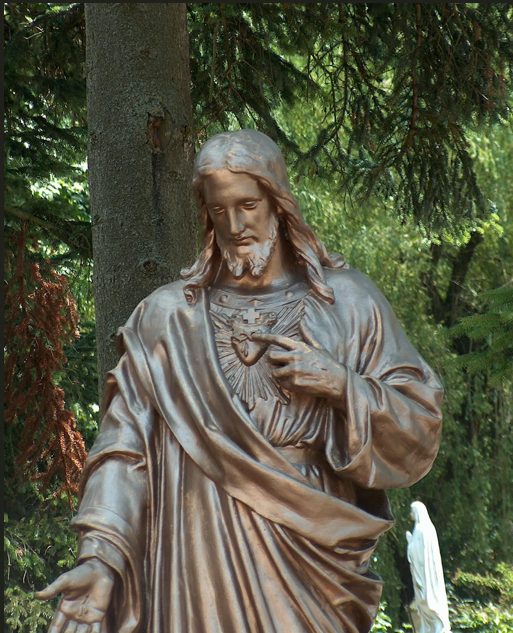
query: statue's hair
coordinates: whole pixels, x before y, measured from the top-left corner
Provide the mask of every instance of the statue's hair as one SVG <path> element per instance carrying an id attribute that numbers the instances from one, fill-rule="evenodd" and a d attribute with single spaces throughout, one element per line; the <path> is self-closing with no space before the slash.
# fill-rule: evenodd
<path id="1" fill-rule="evenodd" d="M 339 268 L 345 265 L 340 255 L 328 254 L 324 245 L 316 236 L 302 217 L 298 204 L 289 189 L 285 165 L 279 149 L 270 138 L 259 132 L 252 130 L 242 130 L 238 132 L 220 134 L 213 137 L 204 145 L 196 160 L 193 181 L 193 189 L 200 208 L 200 219 L 204 230 L 203 248 L 197 260 L 190 268 L 182 270 L 181 278 L 188 282 L 183 289 L 187 300 L 190 304 L 196 302 L 198 289 L 207 287 L 213 282 L 221 263 L 221 254 L 216 242 L 214 228 L 204 201 L 203 190 L 204 179 L 218 169 L 227 169 L 235 173 L 245 173 L 255 179 L 274 202 L 282 233 L 286 240 L 290 243 L 299 265 L 304 266 L 308 283 L 316 294 L 329 303 L 334 303 L 334 294 L 332 288 L 326 284 L 323 268 Z"/>

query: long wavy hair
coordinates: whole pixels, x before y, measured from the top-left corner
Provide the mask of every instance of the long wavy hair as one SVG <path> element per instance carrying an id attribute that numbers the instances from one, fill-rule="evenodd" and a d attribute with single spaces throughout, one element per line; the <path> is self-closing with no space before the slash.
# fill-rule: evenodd
<path id="1" fill-rule="evenodd" d="M 235 173 L 244 173 L 254 178 L 274 202 L 283 237 L 288 241 L 300 266 L 304 267 L 307 280 L 313 291 L 321 298 L 329 303 L 334 303 L 334 294 L 332 288 L 326 284 L 323 268 L 341 268 L 346 265 L 339 255 L 328 253 L 324 245 L 316 236 L 302 217 L 298 204 L 290 190 L 285 163 L 278 147 L 269 137 L 255 130 L 242 130 L 235 132 L 222 133 L 212 137 L 203 146 L 195 161 L 193 177 L 193 190 L 200 209 L 200 221 L 204 232 L 202 250 L 198 258 L 190 268 L 181 271 L 181 278 L 187 282 L 183 289 L 188 303 L 196 303 L 198 290 L 209 286 L 213 282 L 222 262 L 222 257 L 216 241 L 214 228 L 206 207 L 203 194 L 203 183 L 206 177 L 220 169 L 227 169 Z"/>

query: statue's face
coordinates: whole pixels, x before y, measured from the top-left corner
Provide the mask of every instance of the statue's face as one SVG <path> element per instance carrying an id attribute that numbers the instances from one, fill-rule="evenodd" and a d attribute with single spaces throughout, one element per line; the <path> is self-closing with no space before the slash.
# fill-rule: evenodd
<path id="1" fill-rule="evenodd" d="M 215 231 L 217 244 L 228 267 L 235 278 L 240 278 L 247 272 L 256 277 L 261 276 L 272 254 L 277 239 L 279 225 L 273 201 L 255 178 L 243 173 L 235 173 L 224 169 L 217 171 L 205 178 L 203 189 L 204 200 Z"/>

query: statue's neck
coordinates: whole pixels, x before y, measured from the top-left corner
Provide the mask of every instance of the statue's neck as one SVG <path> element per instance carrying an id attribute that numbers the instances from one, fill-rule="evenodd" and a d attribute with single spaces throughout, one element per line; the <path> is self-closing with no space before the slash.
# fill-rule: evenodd
<path id="1" fill-rule="evenodd" d="M 215 287 L 228 289 L 241 294 L 253 294 L 274 292 L 288 287 L 304 279 L 304 273 L 295 260 L 291 249 L 285 242 L 284 236 L 280 235 L 277 240 L 276 246 L 264 271 L 260 277 L 254 277 L 248 271 L 243 277 L 236 279 L 231 273 L 224 262 L 222 264 L 214 284 Z"/>

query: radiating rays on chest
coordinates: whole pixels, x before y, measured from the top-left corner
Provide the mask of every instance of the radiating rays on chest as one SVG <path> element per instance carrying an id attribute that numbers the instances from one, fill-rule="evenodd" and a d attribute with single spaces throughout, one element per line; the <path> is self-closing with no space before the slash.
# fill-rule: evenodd
<path id="1" fill-rule="evenodd" d="M 253 409 L 258 398 L 265 400 L 274 399 L 286 404 L 289 400 L 289 396 L 272 375 L 272 366 L 268 358 L 268 344 L 251 340 L 251 335 L 257 333 L 268 333 L 279 334 L 292 338 L 301 339 L 299 326 L 304 313 L 304 297 L 308 290 L 302 284 L 298 284 L 294 289 L 270 295 L 247 296 L 230 293 L 217 289 L 211 290 L 210 305 L 210 314 L 214 327 L 215 338 L 220 364 L 228 382 L 237 396 L 245 403 L 249 410 Z"/>

